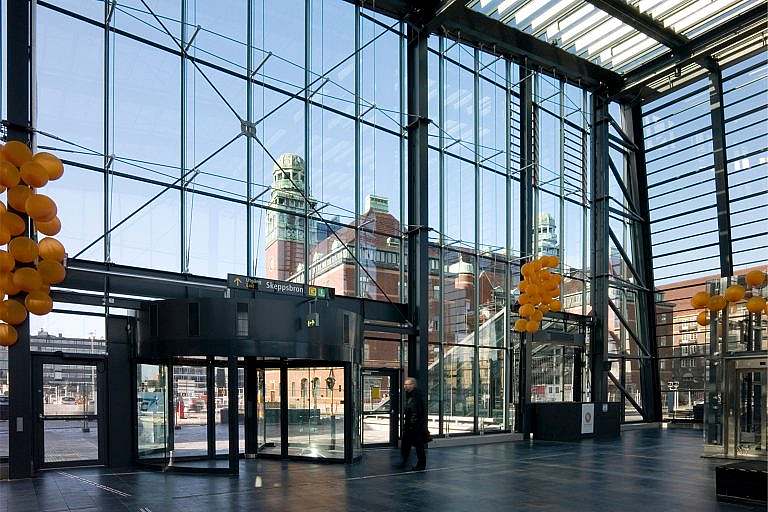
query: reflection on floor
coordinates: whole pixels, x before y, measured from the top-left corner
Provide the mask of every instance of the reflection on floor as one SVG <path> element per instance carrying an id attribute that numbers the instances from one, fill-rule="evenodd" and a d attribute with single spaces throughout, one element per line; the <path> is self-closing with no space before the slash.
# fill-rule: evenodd
<path id="1" fill-rule="evenodd" d="M 427 472 L 409 473 L 396 469 L 397 451 L 387 449 L 368 452 L 363 463 L 351 466 L 256 460 L 242 461 L 240 477 L 184 475 L 130 470 L 119 472 L 91 468 L 47 471 L 28 481 L 0 482 L 0 512 L 15 512 L 68 510 L 195 511 L 273 510 L 288 511 L 358 511 L 381 510 L 413 511 L 556 510 L 612 510 L 649 512 L 658 510 L 739 511 L 759 509 L 715 502 L 714 467 L 725 462 L 700 458 L 702 446 L 699 431 L 643 430 L 625 432 L 621 440 L 606 442 L 559 443 L 525 442 L 431 449 Z"/>

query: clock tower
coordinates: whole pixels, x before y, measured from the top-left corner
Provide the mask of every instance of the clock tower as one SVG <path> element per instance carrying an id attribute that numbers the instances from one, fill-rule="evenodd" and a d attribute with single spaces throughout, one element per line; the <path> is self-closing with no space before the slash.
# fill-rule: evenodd
<path id="1" fill-rule="evenodd" d="M 267 217 L 265 255 L 266 277 L 271 279 L 288 280 L 304 268 L 305 226 L 304 219 L 305 205 L 304 196 L 298 191 L 304 189 L 306 181 L 305 162 L 298 154 L 286 153 L 278 157 L 279 166 L 273 166 L 273 178 L 271 195 Z M 315 203 L 310 197 L 308 211 L 310 212 Z M 310 233 L 316 232 L 312 227 L 312 222 L 310 222 Z M 302 277 L 296 276 L 297 280 L 303 281 Z"/>

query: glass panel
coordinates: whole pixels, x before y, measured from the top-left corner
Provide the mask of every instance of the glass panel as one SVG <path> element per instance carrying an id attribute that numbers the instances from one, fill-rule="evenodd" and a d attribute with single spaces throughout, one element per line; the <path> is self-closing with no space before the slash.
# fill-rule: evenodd
<path id="1" fill-rule="evenodd" d="M 363 366 L 371 368 L 400 368 L 400 342 L 397 335 L 382 333 L 377 333 L 377 340 L 365 339 L 364 344 L 364 353 Z M 385 341 L 379 338 L 391 337 L 393 341 Z"/>
<path id="2" fill-rule="evenodd" d="M 42 377 L 44 426 L 44 463 L 52 463 L 74 461 L 99 460 L 97 417 L 97 365 L 78 365 L 42 364 Z"/>
<path id="3" fill-rule="evenodd" d="M 749 371 L 738 372 L 738 390 L 737 431 L 736 446 L 740 456 L 748 455 L 764 457 L 766 446 L 766 392 L 766 378 L 768 374 L 765 370 Z"/>
<path id="4" fill-rule="evenodd" d="M 138 364 L 137 369 L 137 441 L 139 458 L 146 458 L 165 457 L 166 451 L 168 420 L 166 415 L 167 393 L 167 370 L 165 366 Z"/>
<path id="5" fill-rule="evenodd" d="M 322 458 L 344 458 L 344 369 L 339 367 L 288 369 L 288 451 L 289 455 Z M 297 390 L 295 394 L 290 393 L 293 389 Z"/>
<path id="6" fill-rule="evenodd" d="M 505 350 L 499 350 L 479 348 L 479 391 L 478 404 L 479 426 L 480 432 L 504 429 L 504 401 L 505 397 L 504 368 L 504 362 Z"/>
<path id="7" fill-rule="evenodd" d="M 543 344 L 533 346 L 531 358 L 531 402 L 552 402 L 573 401 L 573 382 L 574 348 Z"/>
<path id="8" fill-rule="evenodd" d="M 174 457 L 207 455 L 207 390 L 206 386 L 207 370 L 205 366 L 173 366 L 173 387 L 175 403 Z"/>
<path id="9" fill-rule="evenodd" d="M 474 432 L 474 416 L 475 394 L 473 383 L 474 363 L 474 348 L 466 346 L 445 346 L 444 351 L 443 375 L 444 381 L 444 432 L 448 434 Z"/>
<path id="10" fill-rule="evenodd" d="M 259 381 L 258 409 L 260 436 L 259 451 L 263 453 L 274 454 L 281 454 L 281 422 L 280 369 L 268 369 L 261 373 L 262 377 Z"/>
<path id="11" fill-rule="evenodd" d="M 98 316 L 58 313 L 54 312 L 44 316 L 30 315 L 31 350 L 45 352 L 57 352 L 89 354 L 106 354 L 105 325 L 105 317 Z M 63 305 L 55 302 L 54 307 L 60 307 Z M 98 308 L 98 312 L 103 313 L 104 308 Z"/>
<path id="12" fill-rule="evenodd" d="M 216 450 L 217 454 L 227 454 L 229 451 L 229 428 L 228 424 L 229 418 L 228 386 L 229 372 L 227 368 L 216 367 L 214 372 L 215 378 L 214 382 L 215 390 L 215 413 L 214 417 L 216 437 Z M 238 412 L 239 450 L 240 454 L 245 452 L 245 442 L 244 425 L 245 421 L 244 380 L 244 368 L 238 368 Z"/>
<path id="13" fill-rule="evenodd" d="M 392 405 L 391 398 L 391 378 L 387 375 L 378 374 L 368 375 L 363 374 L 363 397 L 362 401 L 363 413 L 363 437 L 365 444 L 382 444 L 390 442 L 391 410 Z"/>

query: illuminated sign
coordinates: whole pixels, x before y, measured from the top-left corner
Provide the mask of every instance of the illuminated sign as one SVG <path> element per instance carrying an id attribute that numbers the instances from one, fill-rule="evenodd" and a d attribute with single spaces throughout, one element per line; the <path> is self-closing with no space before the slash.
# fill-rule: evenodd
<path id="1" fill-rule="evenodd" d="M 316 299 L 322 299 L 326 300 L 334 297 L 335 293 L 334 289 L 330 288 L 291 282 L 251 277 L 233 274 L 228 274 L 227 283 L 229 288 L 252 290 L 273 293 L 283 295 L 301 296 Z"/>

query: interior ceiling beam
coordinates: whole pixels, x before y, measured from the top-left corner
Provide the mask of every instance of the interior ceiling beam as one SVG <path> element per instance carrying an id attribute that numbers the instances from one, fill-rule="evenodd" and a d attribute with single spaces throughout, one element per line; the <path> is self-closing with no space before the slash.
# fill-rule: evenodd
<path id="1" fill-rule="evenodd" d="M 420 28 L 427 28 L 431 33 L 443 34 L 456 39 L 465 44 L 517 60 L 526 60 L 529 66 L 550 75 L 566 79 L 591 91 L 602 90 L 617 92 L 623 87 L 623 81 L 621 75 L 568 52 L 564 50 L 476 11 L 466 7 L 464 1 L 424 2 L 405 2 L 401 0 L 365 0 L 358 3 L 365 8 L 412 23 L 418 24 Z M 346 0 L 352 3 L 357 3 L 352 0 Z"/>
<path id="2" fill-rule="evenodd" d="M 675 51 L 671 50 L 622 75 L 627 87 L 617 99 L 632 99 L 642 92 L 644 86 L 662 75 L 665 70 L 669 71 L 696 56 L 696 59 L 708 56 L 712 50 L 721 49 L 742 39 L 745 35 L 745 30 L 764 31 L 765 27 L 764 21 L 766 13 L 765 3 L 753 7 L 690 40 L 685 46 L 679 48 Z"/>
<path id="3" fill-rule="evenodd" d="M 674 51 L 684 46 L 689 42 L 688 38 L 668 28 L 645 13 L 641 12 L 635 7 L 630 5 L 624 0 L 585 0 L 590 4 L 651 38 L 668 47 Z"/>

